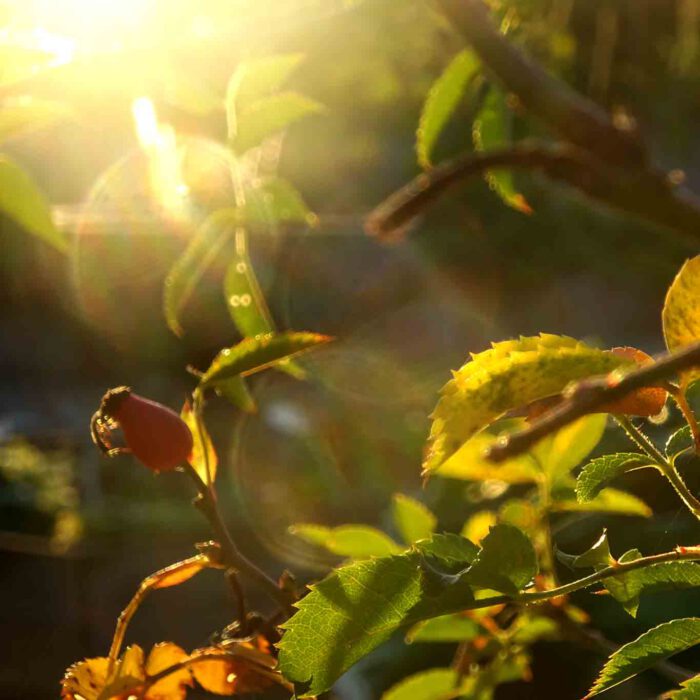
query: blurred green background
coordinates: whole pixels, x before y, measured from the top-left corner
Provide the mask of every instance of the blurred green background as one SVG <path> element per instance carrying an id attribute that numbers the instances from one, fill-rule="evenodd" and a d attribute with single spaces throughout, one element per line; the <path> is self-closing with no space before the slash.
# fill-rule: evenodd
<path id="1" fill-rule="evenodd" d="M 148 164 L 135 138 L 132 101 L 146 95 L 212 184 L 201 208 L 232 196 L 217 180 L 227 125 L 220 105 L 229 76 L 242 59 L 294 51 L 305 54 L 289 85 L 327 108 L 288 130 L 281 148 L 279 172 L 296 185 L 322 222 L 316 230 L 260 231 L 251 241 L 253 260 L 278 326 L 336 335 L 333 346 L 304 361 L 311 379 L 302 383 L 280 373 L 265 373 L 251 382 L 261 412 L 243 417 L 224 403 L 211 402 L 206 415 L 222 462 L 222 504 L 245 551 L 274 576 L 289 567 L 303 579 L 319 577 L 333 561 L 320 560 L 286 533 L 295 521 L 385 523 L 391 494 L 399 490 L 428 500 L 446 529 L 458 530 L 481 495 L 463 483 L 442 481 L 421 492 L 418 466 L 436 391 L 468 356 L 494 340 L 542 331 L 569 334 L 605 346 L 634 345 L 652 353 L 663 349 L 659 315 L 666 288 L 692 247 L 668 232 L 594 206 L 573 191 L 520 172 L 515 180 L 535 211 L 529 217 L 506 207 L 482 180 L 457 187 L 413 227 L 403 244 L 384 246 L 362 233 L 363 215 L 418 172 L 413 142 L 421 106 L 432 83 L 463 43 L 427 2 L 384 0 L 358 2 L 286 0 L 132 0 L 121 4 L 27 0 L 3 5 L 0 49 L 43 41 L 73 59 L 13 83 L 11 49 L 3 60 L 0 98 L 29 93 L 69 104 L 71 117 L 6 143 L 5 151 L 30 171 L 49 198 L 71 244 L 64 257 L 3 218 L 0 263 L 0 471 L 2 579 L 0 697 L 29 699 L 55 696 L 62 671 L 75 660 L 107 651 L 116 616 L 145 575 L 191 553 L 192 542 L 209 537 L 190 504 L 189 485 L 176 475 L 155 477 L 126 457 L 103 461 L 89 441 L 88 422 L 106 388 L 121 384 L 178 409 L 193 383 L 184 366 L 205 367 L 217 350 L 238 340 L 219 290 L 223 268 L 215 263 L 183 316 L 184 338 L 169 333 L 161 312 L 161 288 L 167 271 L 193 231 L 194 219 L 169 217 L 155 207 L 148 186 Z M 637 120 L 659 164 L 684 170 L 688 185 L 700 191 L 700 0 L 503 0 L 495 9 L 515 24 L 511 37 L 584 94 Z M 630 488 L 659 513 L 654 520 L 589 516 L 560 529 L 561 549 L 580 552 L 607 525 L 617 549 L 640 546 L 646 554 L 697 541 L 697 530 L 668 487 L 644 472 L 632 475 Z M 180 588 L 160 592 L 140 610 L 130 634 L 144 644 L 167 638 L 192 649 L 230 621 L 234 608 L 218 575 L 204 575 Z M 536 650 L 533 682 L 499 688 L 497 698 L 577 698 L 586 690 L 602 658 L 561 644 L 543 643 Z M 408 672 L 450 656 L 441 646 L 402 648 L 397 643 L 361 663 L 337 688 L 340 699 L 369 700 Z M 692 592 L 658 597 L 633 620 L 607 600 L 582 593 L 577 599 L 609 639 L 620 642 L 672 616 L 698 614 L 700 597 Z M 439 142 L 438 160 L 471 147 L 471 125 L 466 101 Z M 611 692 L 610 699 L 651 697 L 666 686 L 650 674 Z M 541 128 L 523 118 L 516 123 L 515 136 Z M 655 433 L 664 436 L 679 419 L 673 415 Z M 700 487 L 700 479 L 689 470 L 690 487 Z"/>

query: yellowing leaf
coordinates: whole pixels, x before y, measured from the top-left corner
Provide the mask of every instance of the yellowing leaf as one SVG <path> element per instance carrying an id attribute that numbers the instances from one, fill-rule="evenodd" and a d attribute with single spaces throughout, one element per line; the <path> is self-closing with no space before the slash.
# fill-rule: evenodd
<path id="1" fill-rule="evenodd" d="M 572 381 L 595 375 L 606 374 L 619 367 L 629 365 L 632 361 L 590 347 L 579 341 L 563 336 L 544 334 L 493 344 L 491 349 L 473 356 L 441 390 L 441 397 L 432 415 L 433 420 L 426 457 L 423 465 L 424 473 L 436 471 L 465 443 L 479 431 L 510 410 L 561 392 Z"/>
<path id="2" fill-rule="evenodd" d="M 96 700 L 107 679 L 108 658 L 103 657 L 82 660 L 76 663 L 67 669 L 61 684 L 61 697 L 65 700 Z"/>
<path id="3" fill-rule="evenodd" d="M 311 524 L 298 524 L 290 528 L 290 533 L 312 543 L 323 547 L 332 553 L 342 556 L 360 559 L 376 556 L 385 556 L 400 552 L 401 548 L 385 533 L 375 528 L 364 525 L 344 525 L 332 528 Z"/>
<path id="4" fill-rule="evenodd" d="M 229 695 L 261 692 L 274 683 L 270 676 L 270 670 L 275 664 L 267 654 L 262 654 L 251 644 L 242 645 L 238 644 L 234 653 L 227 655 L 225 649 L 217 647 L 200 649 L 193 653 L 191 658 L 197 662 L 190 665 L 191 671 L 198 683 L 207 691 L 221 695 Z M 222 655 L 224 658 L 200 661 L 196 661 L 197 657 L 205 655 Z M 253 660 L 259 657 L 265 658 L 264 669 Z M 241 653 L 247 647 L 254 653 L 249 657 Z"/>
<path id="5" fill-rule="evenodd" d="M 497 520 L 496 514 L 491 511 L 480 511 L 470 516 L 463 526 L 460 534 L 474 543 L 478 543 L 488 535 L 490 528 L 496 524 Z"/>
<path id="6" fill-rule="evenodd" d="M 671 352 L 700 340 L 700 255 L 686 261 L 669 288 L 666 297 L 662 314 L 663 331 L 667 347 Z M 700 369 L 686 371 L 682 376 L 682 384 L 685 388 L 692 381 L 700 377 Z"/>
<path id="7" fill-rule="evenodd" d="M 183 700 L 187 694 L 187 687 L 193 685 L 191 674 L 188 667 L 183 667 L 169 674 L 159 681 L 150 686 L 146 695 L 146 700 Z M 170 642 L 156 644 L 152 649 L 146 663 L 146 672 L 150 677 L 166 669 L 187 659 L 188 655 L 182 648 Z"/>
<path id="8" fill-rule="evenodd" d="M 215 481 L 218 463 L 218 458 L 209 434 L 202 418 L 197 409 L 192 406 L 189 401 L 186 401 L 181 412 L 181 417 L 191 431 L 193 438 L 193 449 L 188 459 L 189 463 L 197 473 L 205 484 L 210 485 Z"/>
<path id="9" fill-rule="evenodd" d="M 404 543 L 409 545 L 416 541 L 430 537 L 434 531 L 437 523 L 437 518 L 424 504 L 404 494 L 398 493 L 393 495 L 392 504 L 392 515 L 395 527 L 399 532 Z"/>

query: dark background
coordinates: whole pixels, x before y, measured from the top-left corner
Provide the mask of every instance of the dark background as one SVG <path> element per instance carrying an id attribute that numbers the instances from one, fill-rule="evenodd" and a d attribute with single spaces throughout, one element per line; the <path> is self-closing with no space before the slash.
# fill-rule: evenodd
<path id="1" fill-rule="evenodd" d="M 569 190 L 525 173 L 516 179 L 535 211 L 530 217 L 506 208 L 481 180 L 457 188 L 416 224 L 403 243 L 389 248 L 363 235 L 362 215 L 418 172 L 413 145 L 420 107 L 432 81 L 462 45 L 458 37 L 423 2 L 178 2 L 150 4 L 141 22 L 130 27 L 81 23 L 78 12 L 47 13 L 44 2 L 8 5 L 8 21 L 40 24 L 52 32 L 77 33 L 95 57 L 32 78 L 31 93 L 66 100 L 75 118 L 8 144 L 5 149 L 34 175 L 53 203 L 71 214 L 71 253 L 66 259 L 2 220 L 0 302 L 0 500 L 1 591 L 0 697 L 33 699 L 57 696 L 59 677 L 72 661 L 106 653 L 116 617 L 145 575 L 191 553 L 193 542 L 209 536 L 190 504 L 190 486 L 178 475 L 155 477 L 127 458 L 103 461 L 89 441 L 88 422 L 106 388 L 120 384 L 177 408 L 192 385 L 185 365 L 205 366 L 218 349 L 238 340 L 219 292 L 221 269 L 211 270 L 184 316 L 185 336 L 179 341 L 166 328 L 160 308 L 161 282 L 192 229 L 154 217 L 138 228 L 129 217 L 148 197 L 140 189 L 145 167 L 134 138 L 130 107 L 135 96 L 150 95 L 163 119 L 215 164 L 226 126 L 222 110 L 202 114 L 173 96 L 173 75 L 220 97 L 237 62 L 247 55 L 302 51 L 307 57 L 289 84 L 325 104 L 328 111 L 289 129 L 279 171 L 296 185 L 323 222 L 318 231 L 261 233 L 252 241 L 255 264 L 278 326 L 337 335 L 335 344 L 304 362 L 312 376 L 305 384 L 271 371 L 251 382 L 262 411 L 245 418 L 223 403 L 212 402 L 207 415 L 221 459 L 222 502 L 243 549 L 274 576 L 289 567 L 304 580 L 319 576 L 331 562 L 318 559 L 285 533 L 292 522 L 366 522 L 386 527 L 390 495 L 397 490 L 427 499 L 446 529 L 459 530 L 470 509 L 464 483 L 434 483 L 423 495 L 419 480 L 420 455 L 437 389 L 464 360 L 492 340 L 542 331 L 569 334 L 605 346 L 634 345 L 652 353 L 663 349 L 659 315 L 666 288 L 693 247 L 669 233 L 594 206 Z M 700 189 L 700 80 L 698 15 L 696 0 L 523 0 L 508 2 L 523 20 L 516 37 L 556 72 L 612 110 L 623 108 L 637 119 L 660 165 L 684 169 L 690 188 Z M 155 593 L 138 614 L 128 636 L 145 646 L 165 638 L 192 649 L 230 621 L 234 608 L 218 575 L 207 572 L 181 587 Z M 607 524 L 615 554 L 637 545 L 646 554 L 697 541 L 697 525 L 681 510 L 669 486 L 643 471 L 627 483 L 659 513 L 653 522 L 591 515 L 562 533 L 561 548 L 580 552 Z M 499 688 L 497 698 L 576 698 L 588 687 L 603 657 L 549 642 L 536 647 L 533 684 Z M 401 648 L 398 643 L 377 651 L 338 685 L 341 698 L 374 698 L 409 671 L 450 659 L 447 646 Z M 699 596 L 687 592 L 646 600 L 636 621 L 607 600 L 583 594 L 576 599 L 608 638 L 619 643 L 666 619 L 699 614 Z M 85 528 L 82 539 L 62 554 L 51 547 L 51 536 L 59 512 L 77 515 Z M 439 158 L 470 146 L 464 104 L 439 143 Z M 651 697 L 668 686 L 649 674 L 609 693 L 611 699 Z M 615 28 L 612 52 L 599 48 L 611 26 Z M 194 25 L 214 28 L 204 40 L 191 30 Z M 121 51 L 110 50 L 117 29 L 123 31 Z M 678 420 L 675 416 L 655 431 L 663 437 Z M 700 670 L 692 654 L 678 661 Z M 268 604 L 252 589 L 249 594 L 263 608 Z M 106 206 L 118 201 L 122 219 Z"/>

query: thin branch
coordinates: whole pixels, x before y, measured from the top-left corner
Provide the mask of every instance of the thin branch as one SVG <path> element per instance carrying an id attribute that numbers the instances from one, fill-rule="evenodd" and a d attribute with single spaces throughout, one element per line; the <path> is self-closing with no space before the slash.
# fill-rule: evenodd
<path id="1" fill-rule="evenodd" d="M 259 585 L 263 591 L 289 613 L 293 612 L 292 604 L 294 600 L 287 592 L 279 588 L 276 583 L 239 551 L 221 517 L 215 496 L 198 474 L 189 465 L 185 465 L 185 470 L 193 480 L 199 493 L 194 504 L 207 519 L 222 549 L 222 557 L 225 565 L 238 571 Z"/>
<path id="2" fill-rule="evenodd" d="M 511 603 L 527 605 L 570 594 L 576 591 L 586 588 L 610 578 L 616 578 L 632 571 L 653 565 L 682 560 L 689 561 L 700 561 L 700 546 L 693 547 L 679 547 L 672 551 L 640 558 L 629 562 L 618 562 L 581 579 L 550 589 L 542 591 L 523 592 L 513 597 L 506 595 L 494 596 L 473 601 L 465 606 L 456 606 L 454 611 L 478 609 Z"/>
<path id="3" fill-rule="evenodd" d="M 488 9 L 481 0 L 436 0 L 437 6 L 474 49 L 484 64 L 503 84 L 510 91 L 515 94 L 526 109 L 539 118 L 568 141 L 596 155 L 603 162 L 631 167 L 641 167 L 647 160 L 644 147 L 634 132 L 618 128 L 602 108 L 547 72 L 504 37 L 492 23 Z"/>
<path id="4" fill-rule="evenodd" d="M 689 346 L 683 350 L 675 353 L 668 353 L 658 356 L 655 362 L 628 373 L 617 381 L 611 380 L 616 374 L 585 380 L 574 385 L 563 402 L 528 427 L 503 438 L 488 451 L 488 458 L 495 462 L 499 462 L 529 450 L 536 442 L 586 414 L 594 412 L 609 402 L 619 400 L 637 389 L 657 385 L 667 378 L 685 369 L 700 366 L 700 342 Z"/>

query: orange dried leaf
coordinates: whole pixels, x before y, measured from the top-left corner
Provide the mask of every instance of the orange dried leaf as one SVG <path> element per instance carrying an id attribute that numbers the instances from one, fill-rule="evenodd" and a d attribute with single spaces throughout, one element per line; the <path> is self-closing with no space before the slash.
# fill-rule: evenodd
<path id="1" fill-rule="evenodd" d="M 228 696 L 236 693 L 238 665 L 232 657 L 224 659 L 215 659 L 195 662 L 191 666 L 191 671 L 200 686 L 209 692 Z M 202 655 L 220 653 L 218 649 L 203 649 L 199 651 Z M 197 655 L 193 654 L 193 660 Z"/>
<path id="2" fill-rule="evenodd" d="M 203 661 L 192 664 L 191 669 L 196 680 L 207 691 L 221 695 L 229 695 L 260 692 L 272 685 L 274 681 L 267 675 L 263 673 L 258 660 L 264 660 L 266 666 L 271 669 L 276 665 L 276 661 L 250 644 L 237 644 L 234 650 L 229 653 L 223 648 L 212 647 L 198 650 L 191 655 L 194 660 L 199 655 L 226 654 L 226 658 Z M 243 650 L 251 654 L 240 654 Z"/>
<path id="3" fill-rule="evenodd" d="M 145 700 L 184 700 L 187 694 L 187 687 L 194 686 L 189 667 L 183 667 L 169 674 L 148 689 Z M 168 668 L 186 660 L 189 656 L 183 649 L 171 642 L 164 642 L 153 646 L 146 663 L 146 672 L 149 676 L 153 676 Z"/>
<path id="4" fill-rule="evenodd" d="M 630 415 L 645 416 L 657 415 L 663 408 L 666 402 L 667 396 L 666 390 L 660 387 L 646 387 L 634 391 L 620 400 L 606 404 L 597 410 L 604 412 Z M 631 347 L 618 347 L 610 349 L 610 353 L 633 360 L 640 366 L 653 362 L 653 358 L 641 350 Z"/>
<path id="5" fill-rule="evenodd" d="M 68 668 L 61 683 L 61 697 L 65 700 L 78 700 L 82 698 L 86 700 L 96 700 L 106 683 L 107 675 L 108 661 L 107 657 L 98 657 L 84 660 L 76 663 Z"/>
<path id="6" fill-rule="evenodd" d="M 207 557 L 203 555 L 198 555 L 189 559 L 178 562 L 161 570 L 149 577 L 155 579 L 153 586 L 154 589 L 158 589 L 170 587 L 178 585 L 190 579 L 204 569 L 209 565 Z"/>

